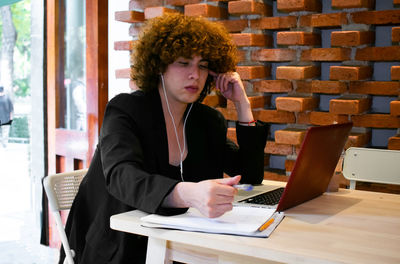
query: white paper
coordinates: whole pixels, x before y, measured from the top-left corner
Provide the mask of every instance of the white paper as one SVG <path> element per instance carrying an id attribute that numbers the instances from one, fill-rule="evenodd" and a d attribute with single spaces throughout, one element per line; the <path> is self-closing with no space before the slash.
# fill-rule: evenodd
<path id="1" fill-rule="evenodd" d="M 203 216 L 198 210 L 191 208 L 184 214 L 172 216 L 163 216 L 152 214 L 141 218 L 143 226 L 168 228 L 173 229 L 180 229 L 190 231 L 196 231 L 212 233 L 230 234 L 267 237 L 276 227 L 283 218 L 283 213 L 275 214 L 275 209 L 235 206 L 232 211 L 226 213 L 222 216 L 217 218 L 208 218 Z M 275 221 L 267 229 L 262 232 L 256 231 L 260 226 L 271 218 L 274 214 Z"/>

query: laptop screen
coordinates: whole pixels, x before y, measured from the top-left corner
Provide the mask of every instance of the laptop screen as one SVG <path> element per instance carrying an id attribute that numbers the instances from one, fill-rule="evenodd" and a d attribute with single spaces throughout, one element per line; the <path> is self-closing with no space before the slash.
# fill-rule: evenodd
<path id="1" fill-rule="evenodd" d="M 343 151 L 344 146 L 346 142 L 352 126 L 351 122 L 347 123 L 312 127 L 308 129 L 299 152 L 292 172 L 290 176 L 284 192 L 278 205 L 277 211 L 282 211 L 314 198 L 325 192 L 334 173 L 337 164 Z"/>

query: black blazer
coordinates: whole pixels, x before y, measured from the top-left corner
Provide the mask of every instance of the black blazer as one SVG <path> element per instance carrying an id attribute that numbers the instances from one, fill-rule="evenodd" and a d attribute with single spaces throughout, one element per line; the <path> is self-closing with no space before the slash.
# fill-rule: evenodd
<path id="1" fill-rule="evenodd" d="M 188 209 L 161 208 L 163 200 L 180 180 L 179 168 L 169 165 L 167 133 L 161 103 L 158 91 L 147 93 L 137 91 L 130 94 L 121 94 L 112 99 L 107 105 L 98 145 L 87 174 L 81 185 L 68 217 L 66 231 L 72 249 L 76 249 L 76 263 L 139 263 L 144 262 L 147 244 L 147 238 L 113 230 L 109 227 L 111 215 L 137 209 L 147 212 L 167 215 L 181 213 Z M 210 107 L 195 102 L 185 124 L 188 154 L 183 164 L 184 180 L 197 182 L 205 179 L 222 178 L 224 172 L 231 176 L 242 174 L 242 183 L 259 183 L 263 180 L 264 166 L 264 151 L 267 135 L 267 126 L 259 121 L 256 127 L 236 126 L 237 138 L 240 148 L 226 137 L 227 123 L 222 114 Z M 64 257 L 63 249 L 60 255 L 60 264 Z"/>

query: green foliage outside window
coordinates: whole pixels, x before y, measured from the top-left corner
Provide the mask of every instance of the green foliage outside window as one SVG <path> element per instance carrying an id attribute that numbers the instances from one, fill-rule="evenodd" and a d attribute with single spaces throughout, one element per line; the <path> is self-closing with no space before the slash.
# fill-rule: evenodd
<path id="1" fill-rule="evenodd" d="M 16 96 L 21 97 L 25 97 L 30 95 L 30 88 L 29 84 L 30 76 L 30 63 L 31 53 L 30 49 L 31 41 L 31 0 L 24 0 L 11 5 L 11 11 L 14 25 L 17 33 L 17 37 L 16 44 L 14 51 L 14 78 L 13 82 L 14 92 Z M 0 18 L 0 39 L 1 39 L 3 28 L 2 24 L 2 20 Z M 0 49 L 2 44 L 0 40 Z"/>
<path id="2" fill-rule="evenodd" d="M 29 132 L 29 121 L 27 116 L 21 116 L 23 117 L 18 117 L 14 118 L 12 124 L 10 128 L 10 132 L 9 137 L 12 138 L 28 138 L 30 137 Z"/>

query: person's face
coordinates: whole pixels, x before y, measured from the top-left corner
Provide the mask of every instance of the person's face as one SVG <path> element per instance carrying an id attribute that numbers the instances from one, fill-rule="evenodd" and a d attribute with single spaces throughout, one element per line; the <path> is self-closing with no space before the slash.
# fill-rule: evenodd
<path id="1" fill-rule="evenodd" d="M 163 75 L 164 79 L 165 87 L 169 100 L 174 100 L 175 102 L 184 103 L 186 104 L 195 102 L 199 98 L 200 94 L 204 87 L 208 74 L 208 62 L 201 57 L 196 55 L 191 58 L 191 59 L 180 57 L 174 61 L 174 62 L 167 66 L 166 70 Z"/>

